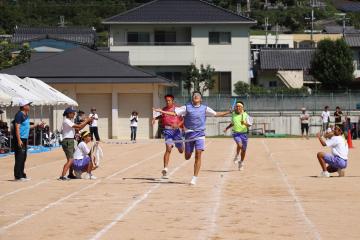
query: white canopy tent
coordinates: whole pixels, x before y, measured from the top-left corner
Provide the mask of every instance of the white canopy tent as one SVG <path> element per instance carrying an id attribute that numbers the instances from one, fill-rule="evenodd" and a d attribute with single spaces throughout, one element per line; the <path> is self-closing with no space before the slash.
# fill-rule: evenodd
<path id="1" fill-rule="evenodd" d="M 48 114 L 46 114 L 49 122 L 49 124 L 52 118 L 50 112 L 53 111 L 57 119 L 58 110 L 58 106 L 64 106 L 59 108 L 62 109 L 65 105 L 72 106 L 78 106 L 77 102 L 67 96 L 59 91 L 55 89 L 38 79 L 30 78 L 26 78 L 22 79 L 14 75 L 0 74 L 0 106 L 6 107 L 9 111 L 8 113 L 12 118 L 13 116 L 14 107 L 19 105 L 19 99 L 25 99 L 31 101 L 33 106 L 32 108 L 33 112 L 32 116 L 35 123 L 36 119 L 42 121 L 44 116 L 43 113 L 43 107 L 48 106 Z M 55 122 L 55 129 L 57 129 L 57 120 L 52 121 Z M 42 131 L 41 133 L 41 144 L 42 142 Z M 35 142 L 35 133 L 34 135 L 34 144 Z M 10 120 L 6 116 L 6 119 Z M 10 148 L 11 146 L 11 140 L 10 142 Z"/>
<path id="2" fill-rule="evenodd" d="M 26 99 L 34 103 L 32 105 L 41 106 L 48 105 L 54 106 L 59 105 L 63 105 L 78 106 L 77 102 L 55 89 L 40 80 L 32 78 L 26 78 L 22 79 L 14 75 L 0 74 L 0 102 L 3 97 L 5 99 L 1 102 L 8 105 L 12 104 L 14 106 L 18 105 L 19 99 Z M 1 93 L 3 92 L 7 93 L 8 96 L 4 96 L 6 95 Z M 9 97 L 9 95 L 11 100 L 9 103 Z"/>
<path id="3" fill-rule="evenodd" d="M 0 106 L 6 106 L 11 105 L 12 100 L 12 96 L 2 90 L 0 90 Z"/>
<path id="4" fill-rule="evenodd" d="M 28 88 L 28 87 L 24 86 L 17 81 L 13 79 L 10 75 L 4 74 L 0 74 L 0 90 L 4 91 L 5 92 L 9 95 L 11 96 L 12 104 L 13 105 L 18 105 L 19 103 L 19 99 L 26 99 L 34 103 L 32 104 L 34 105 L 44 105 L 44 100 L 39 96 Z"/>
<path id="5" fill-rule="evenodd" d="M 49 99 L 51 99 L 58 105 L 64 104 L 74 106 L 78 106 L 77 102 L 55 89 L 38 79 L 32 78 L 23 78 L 25 79 L 21 79 L 26 82 L 28 86 L 32 86 L 41 94 Z"/>

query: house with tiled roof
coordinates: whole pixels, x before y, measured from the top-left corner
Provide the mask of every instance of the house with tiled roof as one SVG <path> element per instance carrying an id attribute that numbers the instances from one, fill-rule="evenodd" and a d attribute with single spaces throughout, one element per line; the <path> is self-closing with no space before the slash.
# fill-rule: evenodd
<path id="1" fill-rule="evenodd" d="M 216 73 L 214 75 L 215 87 L 206 94 L 233 95 L 234 84 L 239 81 L 249 83 L 250 56 L 249 29 L 257 21 L 222 8 L 203 0 L 155 0 L 104 20 L 103 24 L 108 25 L 110 34 L 109 47 L 111 52 L 128 51 L 130 64 L 174 80 L 179 87 L 170 89 L 171 94 L 184 95 L 187 91 L 183 90 L 186 68 L 193 62 L 198 66 L 208 64 L 215 68 Z"/>
<path id="2" fill-rule="evenodd" d="M 261 49 L 259 55 L 259 60 L 256 73 L 257 77 L 257 84 L 264 87 L 269 88 L 276 87 L 299 88 L 303 87 L 305 85 L 311 85 L 315 83 L 313 77 L 309 75 L 309 71 L 311 67 L 311 61 L 313 56 L 315 52 L 315 49 Z"/>
<path id="3" fill-rule="evenodd" d="M 13 35 L 11 41 L 16 44 L 29 43 L 32 50 L 40 52 L 59 52 L 67 49 L 74 48 L 80 46 L 86 46 L 91 48 L 95 47 L 96 39 L 96 31 L 94 28 L 84 27 L 69 27 L 66 26 L 62 27 L 15 27 Z"/>

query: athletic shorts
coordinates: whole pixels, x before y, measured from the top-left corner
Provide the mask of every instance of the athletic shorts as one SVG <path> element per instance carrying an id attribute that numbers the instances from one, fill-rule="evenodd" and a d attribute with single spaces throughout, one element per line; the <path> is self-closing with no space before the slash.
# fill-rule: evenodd
<path id="1" fill-rule="evenodd" d="M 69 159 L 73 159 L 73 157 L 75 150 L 75 144 L 74 139 L 63 139 L 61 143 L 62 147 L 63 150 L 68 160 Z"/>
<path id="2" fill-rule="evenodd" d="M 164 128 L 163 133 L 165 139 L 166 145 L 170 145 L 173 146 L 174 144 L 172 141 L 179 141 L 183 140 L 182 135 L 182 133 L 180 129 L 165 129 Z M 180 143 L 175 143 L 175 145 L 176 148 L 181 149 L 183 148 L 183 144 L 182 142 Z"/>
<path id="3" fill-rule="evenodd" d="M 303 134 L 305 130 L 308 134 L 309 130 L 309 124 L 305 123 L 302 123 L 301 126 L 301 131 Z"/>
<path id="4" fill-rule="evenodd" d="M 185 133 L 185 140 L 189 140 L 199 138 L 201 137 L 201 139 L 193 140 L 195 141 L 185 142 L 185 152 L 187 153 L 191 153 L 195 150 L 199 150 L 204 151 L 205 149 L 205 134 L 202 130 L 200 133 L 200 131 L 198 132 L 191 132 Z"/>
<path id="5" fill-rule="evenodd" d="M 333 154 L 326 153 L 324 157 L 325 162 L 332 167 L 338 169 L 343 169 L 347 167 L 347 160 L 340 158 L 342 157 L 331 155 Z"/>
<path id="6" fill-rule="evenodd" d="M 245 133 L 233 133 L 233 138 L 236 143 L 241 143 L 242 147 L 243 150 L 246 151 L 248 142 L 248 135 Z"/>
<path id="7" fill-rule="evenodd" d="M 82 171 L 87 168 L 89 163 L 90 163 L 90 157 L 88 156 L 86 156 L 82 159 L 74 159 L 73 164 L 73 169 L 76 171 Z"/>

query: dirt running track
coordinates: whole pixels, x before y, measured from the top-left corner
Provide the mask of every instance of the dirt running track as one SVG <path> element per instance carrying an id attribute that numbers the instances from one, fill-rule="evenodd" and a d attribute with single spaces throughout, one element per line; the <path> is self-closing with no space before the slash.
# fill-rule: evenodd
<path id="1" fill-rule="evenodd" d="M 185 161 L 179 153 L 173 152 L 170 171 L 171 177 L 165 181 L 159 179 L 162 165 L 163 144 L 153 141 L 124 145 L 108 144 L 103 146 L 106 155 L 99 170 L 94 172 L 98 180 L 74 180 L 67 182 L 56 181 L 65 160 L 61 150 L 30 156 L 27 163 L 27 174 L 33 179 L 28 182 L 12 182 L 13 157 L 0 159 L 0 240 L 45 239 L 116 239 L 157 240 L 180 239 L 194 240 L 217 239 L 327 239 L 360 239 L 360 229 L 358 225 L 360 213 L 360 146 L 351 150 L 349 165 L 344 178 L 333 177 L 328 179 L 315 178 L 321 172 L 314 155 L 321 148 L 317 140 L 285 139 L 250 139 L 247 162 L 243 172 L 238 172 L 232 162 L 234 146 L 231 139 L 208 139 L 201 173 L 196 186 L 187 185 L 192 176 L 193 160 Z"/>

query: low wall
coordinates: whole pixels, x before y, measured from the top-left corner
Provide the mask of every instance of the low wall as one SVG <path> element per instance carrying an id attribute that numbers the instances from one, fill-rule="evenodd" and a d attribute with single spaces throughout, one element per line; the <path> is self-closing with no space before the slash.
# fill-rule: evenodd
<path id="1" fill-rule="evenodd" d="M 254 123 L 251 129 L 259 129 L 259 131 L 272 130 L 278 134 L 301 135 L 301 131 L 300 114 L 299 112 L 249 112 L 249 115 L 253 117 L 253 121 Z M 207 120 L 207 136 L 214 136 L 223 135 L 223 131 L 228 124 L 230 123 L 231 119 L 230 117 L 217 118 L 213 117 L 209 117 Z M 310 116 L 310 134 L 313 135 L 320 131 L 322 123 L 320 118 L 321 112 L 309 112 Z M 351 112 L 347 112 L 346 115 L 350 117 L 352 122 L 358 123 L 360 119 L 360 111 L 355 111 Z M 329 124 L 334 124 L 334 117 L 331 117 L 331 123 Z M 230 135 L 230 131 L 226 135 Z"/>

